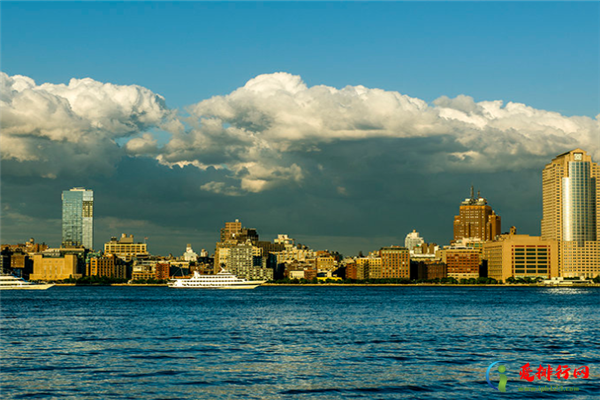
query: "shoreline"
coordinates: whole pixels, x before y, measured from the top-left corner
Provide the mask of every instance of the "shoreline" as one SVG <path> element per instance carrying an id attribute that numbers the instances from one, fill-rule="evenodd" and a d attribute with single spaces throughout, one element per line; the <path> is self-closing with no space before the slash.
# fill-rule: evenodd
<path id="1" fill-rule="evenodd" d="M 600 288 L 600 284 L 578 285 L 547 285 L 525 284 L 429 284 L 425 283 L 419 284 L 392 284 L 364 283 L 344 284 L 340 283 L 296 284 L 284 283 L 280 284 L 272 283 L 266 283 L 259 286 L 268 287 L 503 287 L 507 288 L 516 287 L 555 288 Z M 125 283 L 111 284 L 86 284 L 64 283 L 56 283 L 55 286 L 68 287 L 95 287 L 99 286 L 130 287 L 168 287 L 167 284 L 129 284 Z"/>
<path id="2" fill-rule="evenodd" d="M 333 283 L 311 284 L 282 284 L 266 283 L 260 286 L 316 286 L 337 286 L 342 287 L 346 286 L 363 287 L 367 287 L 371 286 L 376 287 L 385 287 L 389 286 L 394 287 L 508 287 L 537 287 L 546 288 L 553 287 L 569 288 L 592 287 L 600 288 L 600 284 L 582 285 L 561 285 L 563 286 L 554 285 L 518 284 L 444 284 L 337 284 Z"/>

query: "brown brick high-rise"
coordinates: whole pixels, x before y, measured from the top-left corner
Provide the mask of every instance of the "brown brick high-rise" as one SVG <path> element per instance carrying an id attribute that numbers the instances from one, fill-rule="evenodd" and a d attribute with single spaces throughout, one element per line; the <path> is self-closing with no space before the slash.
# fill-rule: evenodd
<path id="1" fill-rule="evenodd" d="M 473 189 L 471 189 L 471 197 L 466 199 L 461 204 L 459 214 L 454 217 L 454 241 L 464 238 L 477 238 L 483 241 L 488 241 L 493 240 L 496 236 L 501 234 L 501 220 L 500 216 L 495 214 L 491 207 L 487 204 L 487 200 L 479 195 L 475 198 L 473 194 Z"/>

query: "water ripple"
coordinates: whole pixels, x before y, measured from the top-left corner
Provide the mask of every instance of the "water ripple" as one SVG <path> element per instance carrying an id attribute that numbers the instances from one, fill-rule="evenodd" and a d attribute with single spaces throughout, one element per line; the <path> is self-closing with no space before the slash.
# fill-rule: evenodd
<path id="1" fill-rule="evenodd" d="M 480 398 L 507 399 L 488 386 L 484 376 L 488 364 L 501 359 L 506 361 L 510 398 L 596 398 L 600 368 L 598 290 L 590 288 L 456 288 L 354 287 L 350 288 L 262 287 L 252 291 L 177 291 L 163 288 L 56 287 L 42 293 L 3 293 L 0 323 L 2 399 L 68 398 L 75 399 L 305 399 L 407 399 L 418 398 L 471 400 Z M 590 366 L 590 379 L 560 381 L 565 386 L 578 386 L 579 392 L 518 392 L 519 388 L 536 385 L 519 380 L 519 368 L 529 361 L 533 367 L 540 364 Z"/>

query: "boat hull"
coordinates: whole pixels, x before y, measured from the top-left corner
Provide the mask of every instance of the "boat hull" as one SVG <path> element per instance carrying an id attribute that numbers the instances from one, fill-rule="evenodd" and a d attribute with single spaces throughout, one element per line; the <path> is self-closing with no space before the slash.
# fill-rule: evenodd
<path id="1" fill-rule="evenodd" d="M 15 286 L 6 286 L 4 287 L 0 286 L 0 290 L 45 290 L 55 285 L 53 284 L 25 284 L 27 285 Z"/>
<path id="2" fill-rule="evenodd" d="M 216 289 L 221 290 L 225 289 L 230 290 L 253 289 L 259 286 L 265 282 L 260 282 L 256 283 L 243 285 L 225 285 L 221 286 L 213 285 L 204 285 L 182 284 L 177 284 L 177 283 L 167 285 L 171 288 L 180 289 Z"/>

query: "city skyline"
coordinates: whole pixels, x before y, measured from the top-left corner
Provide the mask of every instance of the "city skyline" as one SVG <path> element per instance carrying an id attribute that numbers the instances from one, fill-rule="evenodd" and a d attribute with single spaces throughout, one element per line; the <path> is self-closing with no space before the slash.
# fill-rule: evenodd
<path id="1" fill-rule="evenodd" d="M 212 251 L 223 223 L 238 218 L 269 241 L 283 233 L 315 249 L 329 249 L 351 254 L 391 245 L 403 245 L 406 234 L 416 229 L 427 242 L 446 244 L 452 239 L 453 218 L 472 185 L 479 189 L 502 218 L 502 232 L 515 225 L 520 233 L 539 235 L 542 212 L 541 170 L 558 154 L 582 147 L 597 163 L 600 159 L 599 40 L 598 3 L 491 3 L 289 4 L 225 3 L 160 4 L 2 3 L 2 243 L 23 242 L 32 236 L 55 246 L 61 243 L 60 192 L 76 186 L 95 191 L 95 246 L 123 233 L 148 238 L 148 250 L 155 254 L 181 253 L 187 243 Z M 190 23 L 185 35 L 177 24 Z"/>

